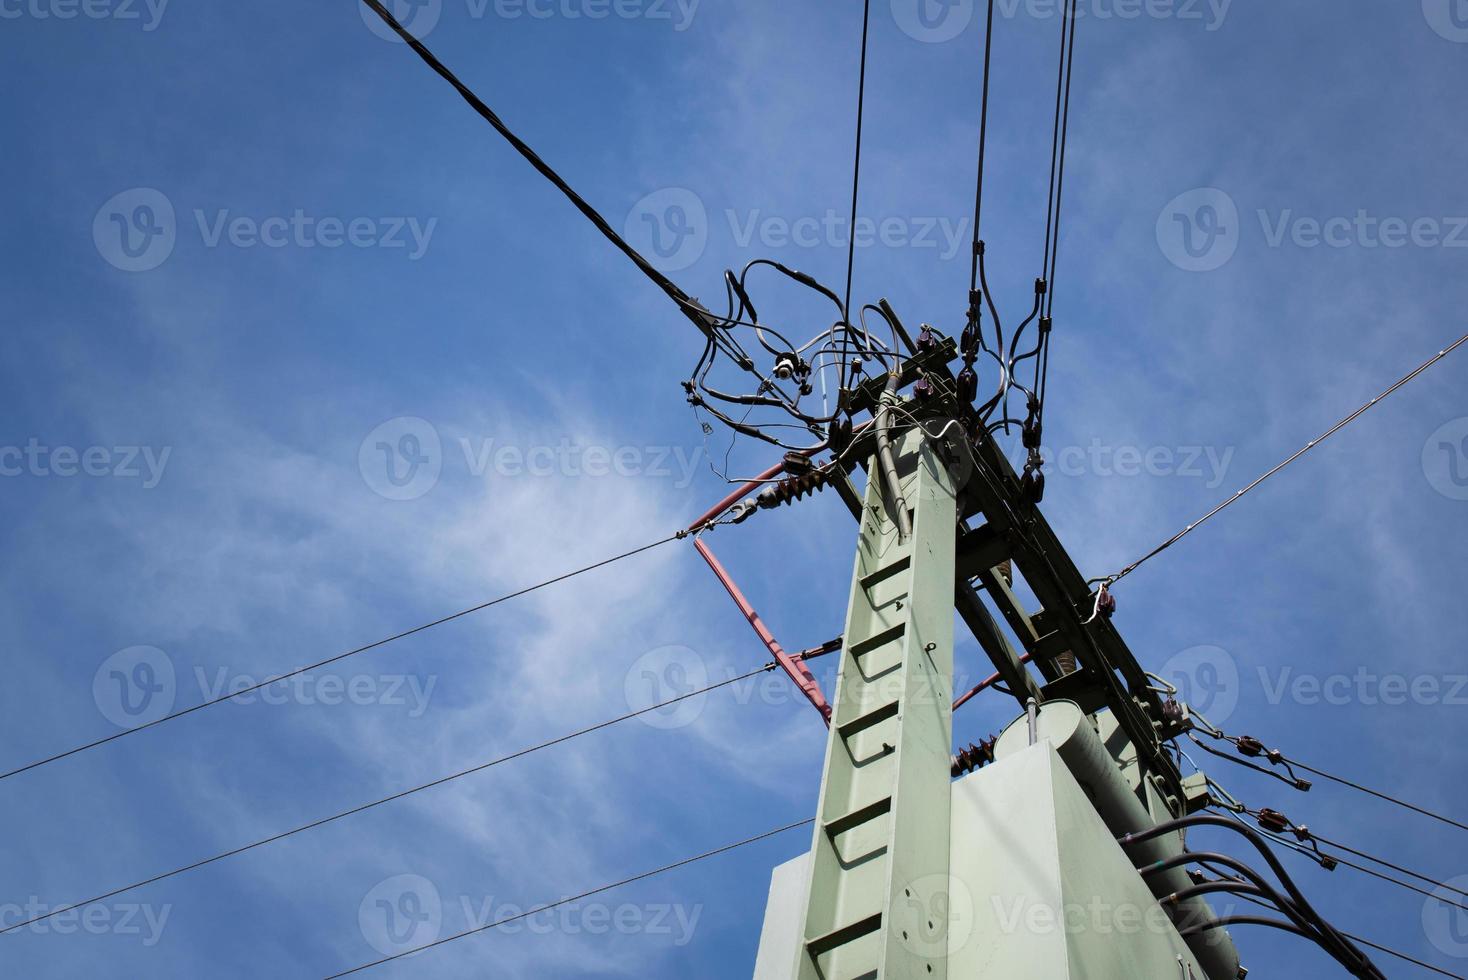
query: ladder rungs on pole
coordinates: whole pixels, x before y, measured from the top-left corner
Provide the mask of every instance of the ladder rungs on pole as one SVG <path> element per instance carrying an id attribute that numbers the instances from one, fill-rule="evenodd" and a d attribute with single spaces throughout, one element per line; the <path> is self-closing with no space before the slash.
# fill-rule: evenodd
<path id="1" fill-rule="evenodd" d="M 882 915 L 878 913 L 850 925 L 840 928 L 808 942 L 807 949 L 814 958 L 834 949 L 877 931 L 881 927 Z"/>

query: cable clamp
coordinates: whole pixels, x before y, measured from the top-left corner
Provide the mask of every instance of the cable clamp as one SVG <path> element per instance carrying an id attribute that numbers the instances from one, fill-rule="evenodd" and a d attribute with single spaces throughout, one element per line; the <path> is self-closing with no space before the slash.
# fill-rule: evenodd
<path id="1" fill-rule="evenodd" d="M 1106 579 L 1101 582 L 1096 594 L 1092 614 L 1082 625 L 1088 625 L 1104 616 L 1108 621 L 1116 611 L 1117 605 L 1116 598 L 1109 593 L 1109 586 L 1114 583 L 1114 579 Z"/>

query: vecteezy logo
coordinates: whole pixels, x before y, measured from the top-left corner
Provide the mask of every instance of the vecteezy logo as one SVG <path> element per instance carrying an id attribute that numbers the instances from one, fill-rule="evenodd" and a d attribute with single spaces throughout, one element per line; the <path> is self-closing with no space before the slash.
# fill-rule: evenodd
<path id="1" fill-rule="evenodd" d="M 416 499 L 432 490 L 441 475 L 443 458 L 441 440 L 435 427 L 425 419 L 414 417 L 399 417 L 384 422 L 369 433 L 359 448 L 359 469 L 369 489 L 388 499 L 402 501 Z"/>
<path id="2" fill-rule="evenodd" d="M 1427 21 L 1434 31 L 1447 40 L 1459 43 L 1468 43 L 1468 0 L 1422 0 L 1422 8 Z"/>
<path id="3" fill-rule="evenodd" d="M 94 700 L 103 716 L 120 728 L 129 729 L 155 722 L 170 713 L 174 705 L 176 692 L 176 676 L 172 661 L 163 651 L 151 646 L 135 646 L 115 652 L 100 665 L 94 676 L 93 687 Z"/>
<path id="4" fill-rule="evenodd" d="M 688 268 L 701 258 L 707 246 L 709 237 L 709 221 L 704 203 L 694 192 L 685 188 L 666 188 L 647 195 L 637 202 L 630 211 L 624 227 L 625 238 L 638 250 L 649 255 L 653 265 L 664 272 L 675 272 Z"/>
<path id="5" fill-rule="evenodd" d="M 1462 417 L 1445 423 L 1429 436 L 1422 449 L 1422 468 L 1431 486 L 1440 494 L 1453 500 L 1468 500 L 1468 417 Z"/>
<path id="6" fill-rule="evenodd" d="M 628 671 L 624 680 L 624 698 L 632 712 L 653 708 L 638 716 L 643 722 L 657 729 L 677 729 L 692 723 L 703 713 L 705 697 L 689 697 L 671 704 L 664 703 L 709 686 L 708 671 L 703 658 L 690 648 L 678 645 L 668 645 L 651 650 L 639 657 Z"/>
<path id="7" fill-rule="evenodd" d="M 1422 923 L 1427 937 L 1434 947 L 1447 956 L 1458 958 L 1468 958 L 1468 913 L 1461 906 L 1465 904 L 1464 893 L 1468 891 L 1468 875 L 1461 875 L 1446 882 L 1434 890 L 1431 897 L 1424 902 L 1422 913 Z"/>
<path id="8" fill-rule="evenodd" d="M 966 29 L 972 20 L 974 9 L 974 0 L 891 0 L 891 7 L 894 19 L 904 33 L 916 40 L 929 43 L 941 43 L 954 39 Z"/>
<path id="9" fill-rule="evenodd" d="M 1165 257 L 1180 269 L 1192 272 L 1212 271 L 1224 266 L 1234 255 L 1240 242 L 1240 223 L 1237 205 L 1229 194 L 1216 188 L 1200 188 L 1181 194 L 1168 203 L 1159 216 L 1156 227 L 1157 242 Z"/>
<path id="10" fill-rule="evenodd" d="M 1158 672 L 1158 676 L 1176 688 L 1178 699 L 1204 715 L 1215 724 L 1223 724 L 1233 713 L 1237 707 L 1241 687 L 1238 667 L 1232 656 L 1220 647 L 1204 645 L 1190 648 L 1175 655 L 1166 662 Z"/>
<path id="11" fill-rule="evenodd" d="M 427 37 L 437 25 L 442 13 L 442 0 L 382 0 L 383 5 L 409 34 L 421 40 Z M 404 43 L 403 39 L 372 9 L 366 3 L 356 2 L 365 25 L 378 37 L 396 43 Z"/>
<path id="12" fill-rule="evenodd" d="M 931 959 L 946 958 L 950 951 L 963 948 L 967 943 L 975 923 L 975 908 L 971 891 L 961 879 L 944 874 L 924 876 L 911 882 L 904 890 L 897 911 L 902 945 L 918 956 Z"/>
<path id="13" fill-rule="evenodd" d="M 157 268 L 172 254 L 177 238 L 175 211 L 171 202 L 162 192 L 149 188 L 135 188 L 117 194 L 102 205 L 94 217 L 93 234 L 94 243 L 99 253 L 108 263 L 121 270 L 129 272 L 143 272 Z"/>
<path id="14" fill-rule="evenodd" d="M 361 934 L 372 947 L 384 956 L 398 955 L 433 942 L 439 937 L 442 924 L 442 900 L 436 886 L 426 878 L 412 874 L 402 874 L 382 881 L 370 890 L 359 905 L 358 918 Z"/>

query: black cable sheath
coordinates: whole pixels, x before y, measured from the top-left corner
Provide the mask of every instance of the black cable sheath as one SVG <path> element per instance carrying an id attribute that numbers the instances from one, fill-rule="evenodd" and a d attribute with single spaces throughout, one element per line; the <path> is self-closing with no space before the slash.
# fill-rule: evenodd
<path id="1" fill-rule="evenodd" d="M 1270 897 L 1281 911 L 1288 915 L 1305 935 L 1313 930 L 1319 934 L 1321 945 L 1339 962 L 1358 976 L 1372 977 L 1374 975 L 1351 963 L 1353 957 L 1347 947 L 1336 941 L 1329 929 L 1308 906 L 1303 907 L 1286 899 L 1277 892 L 1262 875 L 1247 865 L 1227 855 L 1214 852 L 1184 852 L 1171 858 L 1139 867 L 1138 872 L 1145 877 L 1194 863 L 1227 867 L 1244 875 L 1261 893 Z"/>
<path id="2" fill-rule="evenodd" d="M 992 48 L 995 0 L 989 0 L 985 33 L 982 85 L 980 129 L 974 214 L 973 251 L 971 263 L 970 293 L 978 287 L 978 262 L 981 238 L 981 222 L 986 155 Z"/>
<path id="3" fill-rule="evenodd" d="M 851 219 L 849 234 L 845 297 L 842 307 L 843 316 L 849 323 L 849 314 L 854 266 L 855 240 L 855 227 L 857 217 L 864 114 L 864 99 L 870 15 L 870 0 L 865 0 L 864 4 L 859 75 L 857 115 L 852 190 Z"/>
<path id="4" fill-rule="evenodd" d="M 1257 832 L 1239 822 L 1216 816 L 1200 814 L 1166 822 L 1144 832 L 1127 835 L 1121 839 L 1124 846 L 1129 843 L 1153 839 L 1164 834 L 1200 826 L 1214 826 L 1233 831 L 1245 837 L 1265 859 L 1300 911 L 1306 915 L 1328 935 L 1337 937 L 1344 951 L 1358 959 L 1365 969 L 1375 970 L 1369 959 L 1336 932 L 1314 909 L 1286 871 L 1278 858 Z"/>
<path id="5" fill-rule="evenodd" d="M 408 31 L 379 0 L 361 0 L 436 73 L 441 77 L 528 162 L 560 191 L 612 244 L 632 261 L 646 277 L 677 302 L 681 310 L 702 330 L 709 331 L 711 315 L 627 242 L 596 209 L 589 204 L 566 180 L 500 119 L 498 115 L 433 54 L 422 42 Z"/>

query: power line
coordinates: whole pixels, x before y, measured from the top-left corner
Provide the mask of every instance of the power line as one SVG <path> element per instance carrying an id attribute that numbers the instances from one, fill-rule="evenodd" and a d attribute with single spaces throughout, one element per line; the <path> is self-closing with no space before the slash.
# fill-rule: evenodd
<path id="1" fill-rule="evenodd" d="M 1338 930 L 1341 935 L 1355 942 L 1443 976 L 1459 980 L 1468 980 L 1463 976 L 1446 971 L 1394 949 L 1380 944 L 1343 930 Z M 1268 908 L 1272 907 L 1267 903 L 1257 898 L 1236 891 L 1231 893 L 1261 907 Z"/>
<path id="2" fill-rule="evenodd" d="M 325 980 L 335 980 L 472 935 L 486 931 L 630 884 L 679 869 L 814 823 L 813 819 L 807 818 L 746 839 L 719 847 L 685 859 L 608 884 L 514 915 L 505 917 L 488 924 L 464 931 L 332 975 Z"/>
<path id="3" fill-rule="evenodd" d="M 1052 156 L 1050 165 L 1044 250 L 1041 269 L 1041 278 L 1047 277 L 1051 262 L 1053 237 L 1059 237 L 1056 230 L 1057 190 L 1057 175 L 1063 165 L 1062 147 L 1062 117 L 1068 113 L 1067 53 L 1073 42 L 1075 20 L 1074 11 L 1077 0 L 1070 0 L 1062 5 L 1060 52 L 1057 71 L 1056 101 L 1052 139 Z"/>
<path id="4" fill-rule="evenodd" d="M 1468 891 L 1447 884 L 1441 881 L 1411 870 L 1391 862 L 1311 832 L 1311 836 L 1320 843 L 1372 862 L 1392 870 L 1435 886 L 1442 890 L 1468 898 Z"/>
<path id="5" fill-rule="evenodd" d="M 1444 815 L 1306 764 L 1296 759 L 1287 756 L 1276 748 L 1267 748 L 1262 741 L 1251 736 L 1236 736 L 1225 733 L 1215 727 L 1205 718 L 1201 718 L 1206 728 L 1199 728 L 1211 737 L 1232 743 L 1241 754 L 1264 758 L 1273 765 L 1282 766 L 1293 775 L 1293 769 L 1297 768 L 1347 787 L 1463 830 L 1468 830 L 1468 825 Z M 1253 765 L 1247 767 L 1272 775 L 1269 771 Z M 1284 780 L 1298 785 L 1302 781 L 1297 778 Z M 1232 758 L 1214 751 L 1223 758 Z M 1202 717 L 1194 712 L 1195 719 Z"/>
<path id="6" fill-rule="evenodd" d="M 1076 32 L 1078 19 L 1077 12 L 1078 0 L 1072 0 L 1069 33 L 1068 49 L 1064 57 L 1063 107 L 1059 121 L 1059 157 L 1054 198 L 1054 234 L 1050 244 L 1049 266 L 1046 274 L 1049 284 L 1047 291 L 1045 315 L 1048 319 L 1053 313 L 1055 282 L 1061 227 L 1063 191 L 1068 141 L 1069 118 Z"/>
<path id="7" fill-rule="evenodd" d="M 1165 822 L 1145 831 L 1125 835 L 1117 839 L 1123 848 L 1177 831 L 1209 826 L 1220 827 L 1240 834 L 1259 852 L 1284 888 L 1290 901 L 1280 900 L 1279 907 L 1301 927 L 1318 930 L 1322 947 L 1357 976 L 1378 977 L 1382 976 L 1366 956 L 1343 940 L 1336 929 L 1317 913 L 1267 844 L 1263 836 L 1237 819 L 1211 815 L 1196 815 Z M 1242 872 L 1266 894 L 1273 890 L 1263 877 L 1244 864 L 1223 854 L 1185 852 L 1138 869 L 1144 876 L 1189 863 L 1220 864 Z"/>
<path id="8" fill-rule="evenodd" d="M 1333 865 L 1343 866 L 1440 902 L 1468 911 L 1468 905 L 1429 891 L 1411 883 L 1398 879 L 1335 854 L 1328 854 L 1263 829 L 1255 831 L 1272 842 L 1308 858 L 1317 865 L 1327 870 L 1333 870 Z M 1247 827 L 1230 806 L 1222 805 L 1222 810 L 1241 826 Z"/>
<path id="9" fill-rule="evenodd" d="M 1400 959 L 1441 975 L 1459 980 L 1468 980 L 1460 975 L 1451 973 L 1414 958 L 1404 953 L 1347 932 L 1341 932 L 1341 935 L 1365 946 Z"/>
<path id="10" fill-rule="evenodd" d="M 610 727 L 639 716 L 722 688 L 772 670 L 777 664 L 769 663 L 758 669 L 540 743 L 391 795 L 220 853 L 179 868 L 138 881 L 76 903 L 58 908 L 11 926 L 0 928 L 0 936 L 44 920 L 205 866 L 413 795 Z"/>
<path id="11" fill-rule="evenodd" d="M 423 43 L 404 28 L 379 0 L 363 0 L 429 67 L 451 85 L 470 106 L 484 119 L 528 162 L 549 181 L 616 247 L 621 251 L 653 282 L 678 304 L 681 310 L 705 333 L 711 333 L 706 311 L 699 313 L 702 308 L 618 234 L 604 217 L 573 189 L 565 179 L 551 167 L 501 120 L 499 116 L 433 54 Z"/>
<path id="12" fill-rule="evenodd" d="M 841 315 L 849 320 L 854 264 L 855 242 L 855 228 L 857 216 L 864 113 L 864 100 L 870 13 L 870 0 L 865 0 L 864 7 L 861 43 L 855 147 L 852 187 L 851 221 L 848 248 L 848 257 L 845 296 Z"/>
<path id="13" fill-rule="evenodd" d="M 680 531 L 665 538 L 527 587 L 317 662 L 280 674 L 248 687 L 179 710 L 148 723 L 107 736 L 52 755 L 0 774 L 0 781 L 89 750 L 264 688 L 270 685 L 378 648 L 580 575 L 642 553 L 687 536 L 687 531 Z"/>
<path id="14" fill-rule="evenodd" d="M 1349 780 L 1312 767 L 1295 759 L 1285 759 L 1292 765 L 1321 777 L 1409 810 L 1463 830 L 1468 830 L 1468 825 L 1448 817 L 1390 795 L 1369 788 Z"/>
<path id="15" fill-rule="evenodd" d="M 970 283 L 971 305 L 977 312 L 978 306 L 971 296 L 978 287 L 978 267 L 981 236 L 981 222 L 986 156 L 989 100 L 995 1 L 989 0 L 985 33 L 985 44 L 982 79 L 981 111 L 974 216 L 974 225 Z"/>
<path id="16" fill-rule="evenodd" d="M 1372 408 L 1468 341 L 1467 333 L 1449 346 L 1443 349 L 1326 431 L 1200 518 L 1143 556 L 1113 575 L 1091 580 L 1113 584 L 1130 574 L 1147 561 L 1171 547 L 1197 528 L 1243 497 L 1271 477 L 1363 415 Z"/>

